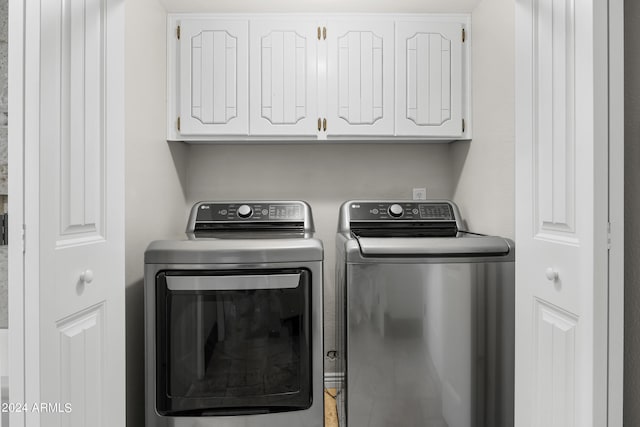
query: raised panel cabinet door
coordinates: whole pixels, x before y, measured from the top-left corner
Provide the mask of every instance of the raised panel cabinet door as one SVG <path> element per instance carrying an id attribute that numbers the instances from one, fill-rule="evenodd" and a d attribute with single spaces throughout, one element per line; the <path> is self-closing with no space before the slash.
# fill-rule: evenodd
<path id="1" fill-rule="evenodd" d="M 327 47 L 327 135 L 393 135 L 394 127 L 394 24 L 392 20 L 370 19 L 363 19 L 356 22 L 344 20 L 332 20 L 327 23 L 327 34 L 326 39 Z"/>
<path id="2" fill-rule="evenodd" d="M 250 93 L 250 135 L 283 135 L 294 136 L 317 135 L 317 92 L 318 61 L 317 56 L 318 32 L 316 23 L 311 21 L 287 20 L 251 20 Z"/>
<path id="3" fill-rule="evenodd" d="M 179 131 L 181 135 L 248 135 L 248 21 L 231 21 L 212 19 L 183 19 L 180 23 L 179 58 L 179 114 L 180 118 Z"/>
<path id="4" fill-rule="evenodd" d="M 458 137 L 462 135 L 462 33 L 463 25 L 459 23 L 396 22 L 396 55 L 397 65 L 396 88 L 396 134 L 402 136 L 411 136 Z"/>

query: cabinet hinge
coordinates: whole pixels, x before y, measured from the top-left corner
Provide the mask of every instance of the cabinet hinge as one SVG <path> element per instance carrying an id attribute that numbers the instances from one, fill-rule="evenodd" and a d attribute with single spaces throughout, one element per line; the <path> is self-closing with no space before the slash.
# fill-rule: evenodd
<path id="1" fill-rule="evenodd" d="M 464 43 L 466 39 L 466 32 L 464 28 L 462 30 L 462 42 Z"/>
<path id="2" fill-rule="evenodd" d="M 326 41 L 327 32 L 326 27 L 323 27 L 322 33 L 324 41 L 325 39 Z"/>
<path id="3" fill-rule="evenodd" d="M 611 249 L 611 224 L 609 221 L 607 224 L 607 248 L 610 249 Z"/>
<path id="4" fill-rule="evenodd" d="M 466 120 L 462 119 L 462 133 L 466 132 L 465 131 L 465 121 Z"/>
<path id="5" fill-rule="evenodd" d="M 180 39 L 180 36 L 181 28 L 178 24 L 176 31 L 177 40 L 178 39 Z"/>
<path id="6" fill-rule="evenodd" d="M 180 131 L 180 116 L 178 116 L 177 119 L 177 130 Z"/>

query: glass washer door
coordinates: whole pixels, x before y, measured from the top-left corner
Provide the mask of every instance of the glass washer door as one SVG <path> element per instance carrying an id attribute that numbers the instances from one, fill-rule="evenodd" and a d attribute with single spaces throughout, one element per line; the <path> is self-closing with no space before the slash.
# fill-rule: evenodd
<path id="1" fill-rule="evenodd" d="M 156 278 L 156 305 L 157 327 L 156 346 L 157 368 L 156 409 L 162 415 L 197 416 L 263 413 L 307 409 L 311 404 L 311 306 L 310 295 L 311 273 L 305 269 L 288 269 L 284 270 L 182 271 L 161 271 Z"/>

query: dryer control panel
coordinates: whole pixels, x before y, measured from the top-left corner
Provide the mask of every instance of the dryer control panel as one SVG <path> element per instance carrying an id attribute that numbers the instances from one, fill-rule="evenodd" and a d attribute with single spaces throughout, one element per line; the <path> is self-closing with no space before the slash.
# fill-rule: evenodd
<path id="1" fill-rule="evenodd" d="M 260 232 L 264 234 L 273 233 L 293 232 L 301 234 L 314 232 L 310 208 L 306 202 L 299 201 L 206 201 L 196 203 L 192 209 L 186 231 L 188 235 L 194 234 L 209 237 L 213 234 L 223 233 L 227 236 L 234 233 Z"/>
<path id="2" fill-rule="evenodd" d="M 446 202 L 408 202 L 399 201 L 395 202 L 352 202 L 349 206 L 349 217 L 351 221 L 396 220 L 439 221 L 455 221 L 456 219 L 452 206 Z"/>
<path id="3" fill-rule="evenodd" d="M 258 202 L 218 203 L 206 202 L 200 204 L 197 209 L 197 222 L 208 221 L 240 221 L 244 222 L 249 221 L 301 221 L 304 219 L 303 212 L 303 205 L 296 203 L 270 203 Z"/>
<path id="4" fill-rule="evenodd" d="M 351 200 L 342 205 L 339 219 L 338 232 L 352 235 L 375 237 L 456 237 L 459 231 L 464 230 L 457 206 L 449 200 L 434 200 L 424 201 L 402 200 Z"/>

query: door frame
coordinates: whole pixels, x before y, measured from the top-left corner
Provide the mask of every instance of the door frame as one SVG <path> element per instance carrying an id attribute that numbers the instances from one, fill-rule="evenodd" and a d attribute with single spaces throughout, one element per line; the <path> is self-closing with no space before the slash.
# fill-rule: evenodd
<path id="1" fill-rule="evenodd" d="M 624 377 L 624 124 L 624 0 L 608 0 L 608 55 L 609 59 L 608 78 L 608 123 L 609 187 L 609 239 L 608 312 L 609 320 L 608 329 L 608 410 L 607 418 L 609 427 L 623 426 Z"/>
<path id="2" fill-rule="evenodd" d="M 9 384 L 9 402 L 26 402 L 25 371 L 26 364 L 25 355 L 25 296 L 27 288 L 25 278 L 26 258 L 24 254 L 25 194 L 25 152 L 26 148 L 25 139 L 25 51 L 26 37 L 31 37 L 25 32 L 26 16 L 26 4 L 20 0 L 9 0 L 8 17 L 8 100 L 8 110 L 11 120 L 8 129 L 8 163 L 12 166 L 8 168 L 9 226 L 8 268 L 9 346 L 9 363 L 10 367 Z M 24 427 L 26 418 L 23 412 L 10 412 L 10 426 Z"/>

